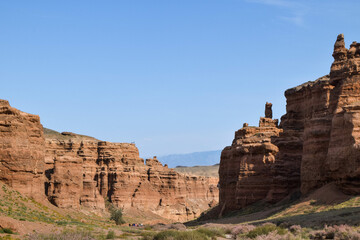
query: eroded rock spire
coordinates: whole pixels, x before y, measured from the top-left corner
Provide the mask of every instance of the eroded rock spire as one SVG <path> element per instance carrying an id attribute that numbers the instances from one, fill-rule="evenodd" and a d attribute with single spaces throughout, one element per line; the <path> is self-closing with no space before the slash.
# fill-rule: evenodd
<path id="1" fill-rule="evenodd" d="M 265 117 L 267 118 L 271 118 L 272 120 L 272 103 L 270 103 L 266 102 L 265 107 Z"/>
<path id="2" fill-rule="evenodd" d="M 337 37 L 337 39 L 334 45 L 334 49 L 333 56 L 335 61 L 339 61 L 346 60 L 347 58 L 347 50 L 345 46 L 344 36 L 343 34 L 339 34 Z"/>

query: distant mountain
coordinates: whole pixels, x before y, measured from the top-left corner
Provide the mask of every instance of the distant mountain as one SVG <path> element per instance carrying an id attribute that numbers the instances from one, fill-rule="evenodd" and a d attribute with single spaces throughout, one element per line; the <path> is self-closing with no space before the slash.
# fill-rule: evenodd
<path id="1" fill-rule="evenodd" d="M 158 156 L 158 158 L 162 164 L 167 164 L 171 168 L 178 166 L 192 167 L 193 166 L 208 166 L 216 164 L 218 164 L 220 161 L 221 150 L 214 150 L 216 151 L 211 151 L 197 152 L 185 154 L 175 154 L 163 156 Z"/>
<path id="2" fill-rule="evenodd" d="M 199 166 L 189 167 L 177 166 L 174 170 L 180 173 L 184 173 L 185 174 L 198 176 L 213 177 L 219 177 L 218 172 L 219 168 L 219 164 L 214 164 L 216 165 L 208 166 Z"/>

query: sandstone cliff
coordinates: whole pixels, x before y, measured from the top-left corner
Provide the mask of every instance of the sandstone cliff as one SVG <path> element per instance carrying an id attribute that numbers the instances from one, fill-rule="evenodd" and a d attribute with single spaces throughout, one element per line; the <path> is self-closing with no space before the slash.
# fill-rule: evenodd
<path id="1" fill-rule="evenodd" d="M 105 211 L 105 201 L 108 200 L 117 206 L 126 210 L 133 209 L 154 214 L 173 221 L 181 221 L 192 220 L 204 211 L 218 202 L 218 178 L 193 177 L 178 173 L 161 164 L 156 158 L 144 160 L 139 157 L 138 149 L 134 144 L 126 143 L 115 143 L 100 141 L 94 138 L 68 132 L 60 133 L 47 129 L 43 130 L 38 116 L 25 113 L 11 107 L 7 101 L 0 99 L 0 180 L 22 193 L 37 200 L 46 201 L 46 197 L 53 204 L 59 207 L 79 210 L 79 208 L 96 211 Z"/>
<path id="2" fill-rule="evenodd" d="M 44 141 L 43 130 L 39 116 L 22 112 L 14 108 L 12 108 L 6 100 L 0 100 L 0 181 L 4 182 L 18 191 L 27 196 L 32 197 L 38 200 L 45 200 L 44 189 L 44 179 L 43 175 L 44 171 Z"/>
<path id="3" fill-rule="evenodd" d="M 75 134 L 65 133 L 65 140 L 63 132 L 62 136 L 49 134 L 46 139 L 46 174 L 47 178 L 46 187 L 46 193 L 50 201 L 57 206 L 65 208 L 78 208 L 82 206 L 96 210 L 105 209 L 104 199 L 108 199 L 113 204 L 126 210 L 133 209 L 144 211 L 150 211 L 165 218 L 177 221 L 190 220 L 198 216 L 204 211 L 218 202 L 217 178 L 192 177 L 178 173 L 161 164 L 156 158 L 146 160 L 146 165 L 139 155 L 138 150 L 134 144 L 124 143 L 112 143 L 81 137 Z"/>
<path id="4" fill-rule="evenodd" d="M 243 128 L 235 132 L 235 137 L 231 146 L 227 147 L 222 151 L 219 171 L 220 183 L 220 203 L 222 208 L 228 210 L 235 210 L 265 198 L 270 190 L 272 181 L 271 167 L 275 161 L 275 156 L 278 152 L 278 147 L 271 142 L 272 138 L 278 136 L 281 131 L 277 126 L 277 120 L 272 118 L 271 104 L 267 103 L 265 111 L 265 118 L 260 118 L 259 127 L 250 127 L 245 123 Z"/>
<path id="5" fill-rule="evenodd" d="M 265 198 L 271 202 L 279 201 L 292 192 L 300 188 L 303 195 L 330 182 L 334 182 L 344 192 L 351 194 L 360 194 L 360 141 L 359 137 L 360 117 L 360 44 L 355 42 L 352 43 L 349 50 L 345 48 L 344 38 L 341 33 L 336 40 L 333 54 L 334 60 L 329 74 L 312 82 L 308 82 L 286 91 L 285 96 L 287 100 L 286 113 L 281 119 L 278 131 L 274 131 L 270 141 L 269 137 L 259 137 L 254 141 L 254 134 L 242 134 L 241 139 L 238 143 L 224 149 L 221 159 L 220 172 L 220 206 L 227 210 L 238 209 L 250 203 Z M 249 148 L 249 142 L 253 143 L 266 142 L 275 149 L 271 154 L 276 157 L 272 159 L 271 170 L 262 168 L 253 171 L 243 170 L 244 159 L 248 162 L 256 163 L 252 167 L 264 165 L 255 159 L 266 158 L 268 153 L 262 150 L 255 154 L 242 150 Z M 267 179 L 262 182 L 270 184 L 259 184 L 253 187 L 254 196 L 248 191 L 242 191 L 238 189 L 248 189 L 249 183 L 243 179 L 249 179 L 258 174 L 259 179 Z M 269 118 L 261 119 L 259 128 L 254 128 L 261 134 L 268 134 L 269 129 L 261 129 L 261 123 L 266 123 Z M 269 109 L 271 106 L 266 104 L 267 117 L 271 117 Z M 247 126 L 237 132 L 246 132 Z M 239 138 L 236 133 L 234 142 Z M 248 201 L 250 195 L 253 201 Z M 262 194 L 255 194 L 262 191 Z M 232 152 L 240 151 L 236 154 Z"/>

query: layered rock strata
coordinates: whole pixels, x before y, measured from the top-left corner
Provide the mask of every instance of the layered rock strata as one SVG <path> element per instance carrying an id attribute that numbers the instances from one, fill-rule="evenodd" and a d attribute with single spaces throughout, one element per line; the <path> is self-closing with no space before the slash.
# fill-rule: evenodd
<path id="1" fill-rule="evenodd" d="M 253 188 L 253 192 L 263 191 L 262 196 L 266 195 L 266 199 L 271 202 L 279 201 L 292 192 L 300 189 L 303 195 L 330 182 L 334 182 L 344 192 L 351 194 L 360 194 L 360 188 L 360 92 L 360 44 L 355 42 L 351 44 L 350 49 L 345 48 L 344 37 L 341 33 L 335 42 L 333 55 L 334 60 L 329 74 L 312 82 L 308 82 L 286 91 L 285 96 L 287 100 L 286 113 L 281 119 L 278 132 L 272 136 L 269 144 L 276 146 L 277 151 L 271 153 L 276 156 L 272 161 L 271 171 L 260 168 L 254 172 L 242 170 L 244 155 L 249 163 L 261 158 L 261 154 L 250 154 L 246 151 L 240 150 L 246 153 L 234 154 L 235 149 L 248 149 L 249 142 L 260 142 L 264 140 L 259 137 L 254 141 L 254 134 L 241 134 L 238 146 L 233 142 L 232 146 L 224 149 L 221 159 L 220 170 L 220 206 L 228 210 L 241 208 L 254 201 L 245 202 L 241 199 L 248 198 L 250 193 L 239 191 L 248 187 L 248 183 L 243 180 L 257 174 L 272 183 L 265 190 L 263 185 Z M 259 134 L 268 133 L 268 129 L 261 129 L 261 127 L 272 125 L 270 118 L 260 118 L 259 127 L 254 132 L 259 131 Z M 269 117 L 272 115 L 271 106 L 267 102 L 265 116 Z M 259 194 L 253 201 L 262 199 Z M 247 125 L 239 131 L 246 132 Z M 265 151 L 262 156 L 267 157 Z M 237 133 L 234 142 L 238 138 Z"/>
<path id="2" fill-rule="evenodd" d="M 10 106 L 7 100 L 0 100 L 0 180 L 25 195 L 40 200 L 45 199 L 44 190 L 44 179 L 43 175 L 44 171 L 44 141 L 43 130 L 39 116 L 22 112 Z"/>
<path id="3" fill-rule="evenodd" d="M 267 195 L 272 185 L 272 180 L 271 167 L 275 161 L 275 156 L 278 152 L 278 147 L 271 142 L 273 137 L 277 137 L 281 133 L 281 129 L 277 128 L 277 121 L 270 118 L 272 116 L 271 105 L 267 102 L 265 112 L 266 117 L 260 118 L 259 127 L 249 127 L 246 123 L 243 128 L 235 132 L 235 137 L 231 146 L 227 147 L 222 151 L 219 171 L 220 183 L 220 199 L 221 207 L 227 210 L 235 210 L 265 198 Z"/>
<path id="4" fill-rule="evenodd" d="M 331 68 L 329 81 L 322 84 L 327 91 L 322 91 L 323 98 L 319 105 L 322 105 L 320 115 L 315 112 L 305 120 L 306 126 L 304 137 L 304 155 L 301 167 L 301 189 L 303 193 L 307 193 L 312 190 L 319 187 L 328 182 L 335 181 L 342 190 L 351 193 L 360 193 L 360 165 L 359 136 L 360 78 L 360 44 L 355 42 L 352 43 L 349 50 L 345 48 L 344 35 L 339 35 L 335 44 L 333 53 L 334 61 Z M 312 122 L 318 123 L 315 126 L 311 125 Z M 316 144 L 317 148 L 310 146 Z M 322 127 L 318 126 L 323 122 Z"/>
<path id="5" fill-rule="evenodd" d="M 105 210 L 105 204 L 107 200 L 125 210 L 134 209 L 157 214 L 164 218 L 176 221 L 192 220 L 204 211 L 218 202 L 217 178 L 193 177 L 177 173 L 172 169 L 162 165 L 156 158 L 144 160 L 139 157 L 139 153 L 135 144 L 125 143 L 115 143 L 100 141 L 94 138 L 67 132 L 61 134 L 48 129 L 43 129 L 38 116 L 25 113 L 11 107 L 7 101 L 0 99 L 0 180 L 22 193 L 37 200 L 45 201 L 47 199 L 57 207 L 76 209 L 84 208 L 95 211 Z"/>
<path id="6" fill-rule="evenodd" d="M 295 188 L 301 186 L 301 192 L 305 194 L 329 182 L 335 182 L 344 191 L 350 193 L 360 193 L 360 157 L 358 149 L 359 123 L 358 113 L 360 97 L 360 44 L 353 42 L 349 50 L 345 48 L 344 35 L 339 35 L 335 44 L 333 53 L 334 61 L 331 67 L 330 75 L 325 76 L 313 82 L 309 82 L 286 91 L 285 95 L 287 99 L 287 113 L 283 116 L 281 126 L 285 132 L 274 142 L 279 146 L 280 150 L 275 169 L 274 184 L 273 189 L 282 189 L 281 194 L 273 199 L 279 200 Z"/>
<path id="7" fill-rule="evenodd" d="M 47 167 L 46 174 L 47 178 L 46 191 L 49 200 L 57 206 L 67 208 L 79 208 L 83 206 L 97 210 L 105 208 L 104 199 L 108 200 L 117 206 L 126 210 L 132 208 L 144 211 L 150 211 L 163 217 L 176 221 L 190 220 L 200 215 L 203 211 L 216 204 L 218 199 L 217 179 L 201 177 L 192 177 L 180 174 L 160 163 L 156 158 L 144 160 L 140 158 L 138 150 L 134 144 L 105 142 L 92 139 L 70 138 L 62 141 L 57 137 L 46 138 L 46 161 Z"/>

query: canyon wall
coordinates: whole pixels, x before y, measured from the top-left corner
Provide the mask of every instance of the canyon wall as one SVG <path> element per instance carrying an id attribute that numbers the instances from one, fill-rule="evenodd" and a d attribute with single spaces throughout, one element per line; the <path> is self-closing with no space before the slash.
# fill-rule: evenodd
<path id="1" fill-rule="evenodd" d="M 272 116 L 271 105 L 267 102 L 265 112 L 265 117 L 260 118 L 259 127 L 250 127 L 245 123 L 243 128 L 235 132 L 235 137 L 231 146 L 227 147 L 222 151 L 219 171 L 220 183 L 220 196 L 219 200 L 223 209 L 230 210 L 238 209 L 265 198 L 270 190 L 272 180 L 271 167 L 275 161 L 275 156 L 279 151 L 278 147 L 271 142 L 271 138 L 279 136 L 282 130 L 277 127 L 277 120 L 270 119 Z"/>
<path id="2" fill-rule="evenodd" d="M 46 166 L 46 193 L 50 201 L 58 207 L 67 208 L 76 208 L 85 207 L 96 210 L 100 210 L 105 208 L 104 198 L 108 200 L 116 206 L 126 210 L 135 209 L 145 212 L 149 211 L 162 217 L 176 221 L 184 221 L 193 219 L 198 216 L 204 211 L 218 202 L 217 178 L 193 177 L 177 173 L 172 169 L 162 165 L 156 158 L 144 160 L 140 158 L 138 150 L 134 144 L 124 143 L 112 143 L 81 137 L 75 134 L 65 133 L 65 137 L 51 134 L 46 136 L 46 154 L 45 158 Z"/>
<path id="3" fill-rule="evenodd" d="M 222 153 L 219 172 L 220 180 L 220 207 L 226 210 L 239 209 L 253 202 L 264 199 L 270 202 L 277 202 L 298 189 L 303 195 L 330 182 L 335 182 L 343 192 L 351 194 L 360 194 L 360 77 L 360 43 L 352 42 L 349 50 L 345 48 L 344 38 L 341 33 L 336 40 L 333 53 L 334 61 L 330 70 L 330 74 L 318 79 L 287 90 L 285 96 L 287 101 L 286 114 L 282 117 L 279 127 L 272 131 L 271 137 L 265 135 L 269 134 L 269 128 L 262 129 L 261 124 L 272 118 L 269 111 L 271 106 L 266 105 L 266 114 L 269 118 L 262 118 L 259 127 L 253 128 L 258 135 L 250 134 L 238 134 L 238 132 L 246 132 L 249 127 L 247 125 L 236 133 L 232 146 L 225 148 Z M 258 152 L 248 151 L 249 143 L 253 144 L 265 142 L 274 149 L 271 153 L 272 159 L 267 169 L 259 159 L 268 157 L 269 153 L 265 151 L 263 146 Z M 245 179 L 252 179 L 254 175 L 263 180 L 263 184 L 254 184 Z M 252 188 L 252 191 L 243 190 Z"/>
<path id="4" fill-rule="evenodd" d="M 285 95 L 287 99 L 287 113 L 284 118 L 284 125 L 284 133 L 291 135 L 287 130 L 291 128 L 296 129 L 299 143 L 302 147 L 301 158 L 294 160 L 290 158 L 283 160 L 290 165 L 295 162 L 297 167 L 300 159 L 300 178 L 297 185 L 301 187 L 301 191 L 304 195 L 330 182 L 335 182 L 342 191 L 349 193 L 356 194 L 360 193 L 360 167 L 359 134 L 360 78 L 360 44 L 353 42 L 349 50 L 345 48 L 344 36 L 340 34 L 335 42 L 333 55 L 334 59 L 329 75 L 286 91 Z M 292 186 L 287 186 L 288 193 Z"/>
<path id="5" fill-rule="evenodd" d="M 163 165 L 155 158 L 144 160 L 139 157 L 139 152 L 135 144 L 125 143 L 115 143 L 100 141 L 94 138 L 68 132 L 60 133 L 47 129 L 43 129 L 38 116 L 25 113 L 11 107 L 7 101 L 0 99 L 0 180 L 22 193 L 39 201 L 49 201 L 57 207 L 79 210 L 83 209 L 100 212 L 105 210 L 105 204 L 107 200 L 125 211 L 134 209 L 145 214 L 151 213 L 173 221 L 182 221 L 191 220 L 199 216 L 204 211 L 218 203 L 218 178 L 212 178 L 188 176 L 174 171 Z"/>
<path id="6" fill-rule="evenodd" d="M 39 116 L 22 112 L 14 108 L 12 108 L 6 100 L 0 100 L 0 181 L 4 182 L 16 190 L 27 196 L 35 198 L 37 200 L 45 200 L 44 189 L 44 141 L 43 128 L 40 122 Z"/>

